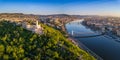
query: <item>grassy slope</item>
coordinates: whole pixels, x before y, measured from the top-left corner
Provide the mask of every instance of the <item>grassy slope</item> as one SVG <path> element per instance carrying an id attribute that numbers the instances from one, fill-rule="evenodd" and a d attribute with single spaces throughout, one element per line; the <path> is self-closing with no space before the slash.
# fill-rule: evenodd
<path id="1" fill-rule="evenodd" d="M 42 24 L 42 26 L 44 29 L 44 34 L 42 35 L 40 35 L 33 33 L 30 31 L 24 29 L 20 26 L 16 26 L 14 23 L 10 23 L 5 21 L 1 21 L 3 22 L 0 22 L 0 60 L 3 59 L 13 59 L 17 60 L 15 59 L 22 60 L 20 59 L 29 60 L 29 59 L 36 60 L 40 60 L 38 59 L 44 60 L 42 59 L 47 60 L 76 60 L 80 59 L 87 60 L 95 60 L 94 58 L 84 51 L 82 50 L 77 46 L 76 46 L 73 44 L 62 35 L 59 31 L 47 26 Z"/>

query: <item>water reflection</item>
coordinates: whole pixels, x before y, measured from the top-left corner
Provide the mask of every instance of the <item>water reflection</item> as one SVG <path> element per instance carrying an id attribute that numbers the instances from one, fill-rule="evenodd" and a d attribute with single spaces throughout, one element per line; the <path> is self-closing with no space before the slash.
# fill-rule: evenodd
<path id="1" fill-rule="evenodd" d="M 117 42 L 110 37 L 105 35 L 101 36 L 88 38 L 75 38 L 77 39 L 87 46 L 87 47 L 100 56 L 105 60 L 120 60 L 120 43 L 118 42 Z M 81 22 L 76 22 L 78 21 L 74 22 L 73 22 L 66 24 L 66 28 L 68 32 L 71 32 L 73 30 L 76 32 L 94 32 L 92 30 L 82 25 Z M 92 35 L 91 33 L 90 35 Z"/>

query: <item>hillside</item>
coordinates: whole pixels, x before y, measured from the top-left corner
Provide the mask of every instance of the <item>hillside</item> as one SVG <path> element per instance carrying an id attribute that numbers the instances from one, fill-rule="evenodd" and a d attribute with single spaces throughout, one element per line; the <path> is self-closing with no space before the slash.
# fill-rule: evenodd
<path id="1" fill-rule="evenodd" d="M 40 35 L 33 33 L 32 32 L 22 28 L 21 26 L 16 26 L 16 24 L 15 23 L 11 23 L 7 21 L 1 21 L 0 24 L 0 60 L 9 60 L 7 59 L 12 60 L 95 60 L 95 58 L 89 55 L 89 54 L 82 50 L 77 46 L 73 44 L 62 35 L 59 31 L 47 26 L 43 24 L 41 24 L 44 29 L 44 34 L 42 35 Z"/>

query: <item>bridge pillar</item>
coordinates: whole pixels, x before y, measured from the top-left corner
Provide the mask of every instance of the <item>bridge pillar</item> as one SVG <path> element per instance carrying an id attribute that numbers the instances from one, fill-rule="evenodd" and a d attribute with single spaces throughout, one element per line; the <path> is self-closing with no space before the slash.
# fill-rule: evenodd
<path id="1" fill-rule="evenodd" d="M 74 34 L 72 29 L 71 34 L 72 36 Z"/>

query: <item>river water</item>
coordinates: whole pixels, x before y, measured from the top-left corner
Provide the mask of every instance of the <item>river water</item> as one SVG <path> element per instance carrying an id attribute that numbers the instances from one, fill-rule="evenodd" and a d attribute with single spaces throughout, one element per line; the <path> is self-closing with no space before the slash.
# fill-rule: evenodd
<path id="1" fill-rule="evenodd" d="M 95 53 L 101 57 L 105 60 L 120 60 L 120 42 L 115 41 L 115 40 L 110 37 L 106 35 L 102 35 L 102 36 L 93 37 L 83 38 L 75 38 L 81 42 L 91 50 Z M 73 21 L 69 23 L 66 24 L 66 28 L 68 33 L 71 33 L 71 31 L 82 33 L 87 33 L 85 34 L 81 34 L 81 36 L 85 36 L 97 34 L 95 32 L 81 24 L 82 21 L 80 20 L 76 20 L 78 21 Z M 87 32 L 91 32 L 95 34 L 90 34 Z"/>

